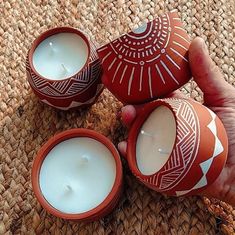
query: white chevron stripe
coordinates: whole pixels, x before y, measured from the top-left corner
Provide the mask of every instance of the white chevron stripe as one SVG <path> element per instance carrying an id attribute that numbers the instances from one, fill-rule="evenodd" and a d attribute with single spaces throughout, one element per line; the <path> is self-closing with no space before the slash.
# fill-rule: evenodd
<path id="1" fill-rule="evenodd" d="M 207 125 L 207 126 L 211 132 L 215 137 L 215 144 L 213 153 L 211 157 L 200 164 L 200 165 L 203 175 L 201 178 L 192 189 L 182 191 L 178 191 L 176 192 L 177 196 L 185 195 L 193 190 L 195 190 L 203 187 L 207 185 L 207 180 L 206 175 L 210 169 L 212 165 L 214 159 L 224 151 L 224 146 L 223 148 L 222 144 L 217 135 L 217 127 L 215 122 L 216 116 L 211 110 L 207 109 L 209 112 L 212 118 L 211 122 Z"/>
<path id="2" fill-rule="evenodd" d="M 62 107 L 56 106 L 52 104 L 48 101 L 44 99 L 44 100 L 41 101 L 53 107 L 57 108 L 61 110 L 65 110 L 65 111 L 70 109 L 73 108 L 78 107 L 82 105 L 88 105 L 92 103 L 93 103 L 96 98 L 97 95 L 103 88 L 104 87 L 103 84 L 99 84 L 97 87 L 96 94 L 89 100 L 83 103 L 82 102 L 72 101 L 70 105 L 67 107 Z"/>

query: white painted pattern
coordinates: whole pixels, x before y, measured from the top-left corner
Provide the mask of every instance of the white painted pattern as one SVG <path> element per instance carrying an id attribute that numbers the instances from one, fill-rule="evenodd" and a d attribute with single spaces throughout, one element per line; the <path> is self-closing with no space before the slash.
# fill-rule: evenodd
<path id="1" fill-rule="evenodd" d="M 131 93 L 131 87 L 134 76 L 134 73 L 135 67 L 133 67 L 132 70 L 128 85 L 128 95 L 132 94 Z"/>
<path id="2" fill-rule="evenodd" d="M 217 135 L 217 128 L 215 120 L 216 119 L 216 115 L 212 111 L 207 108 L 207 109 L 209 112 L 212 119 L 210 123 L 207 126 L 215 138 L 214 150 L 212 156 L 200 164 L 200 165 L 203 175 L 200 179 L 192 188 L 188 190 L 178 191 L 176 192 L 177 196 L 185 195 L 194 190 L 199 189 L 207 185 L 208 181 L 206 176 L 212 166 L 213 162 L 214 159 L 221 154 L 224 150 L 224 148 L 222 144 Z"/>
<path id="3" fill-rule="evenodd" d="M 181 55 L 179 51 L 183 49 L 187 52 L 187 47 L 182 44 L 182 38 L 184 38 L 187 43 L 189 41 L 186 33 L 180 29 L 179 22 L 173 22 L 178 20 L 177 16 L 174 12 L 174 20 L 168 16 L 173 12 L 160 17 L 153 21 L 148 23 L 146 27 L 142 28 L 139 32 L 135 33 L 135 31 L 125 35 L 98 49 L 98 53 L 102 59 L 103 69 L 104 67 L 104 73 L 108 72 L 108 76 L 112 77 L 111 83 L 115 84 L 116 80 L 121 84 L 124 78 L 128 80 L 127 86 L 125 91 L 129 96 L 141 92 L 143 88 L 143 84 L 148 84 L 149 88 L 147 98 L 154 98 L 157 94 L 158 91 L 156 86 L 153 87 L 149 77 L 149 69 L 152 73 L 156 69 L 156 77 L 151 74 L 151 79 L 160 79 L 162 86 L 168 85 L 171 79 L 176 85 L 180 85 L 179 78 L 175 69 L 181 70 L 181 63 L 179 64 L 175 58 L 179 59 L 180 58 L 187 62 L 186 53 L 185 56 Z M 135 91 L 132 91 L 131 85 L 133 79 L 140 82 Z M 122 60 L 124 69 L 120 69 L 118 65 Z M 174 41 L 169 48 L 170 39 L 174 36 Z M 131 76 L 134 67 L 135 69 L 134 77 Z M 144 62 L 144 69 L 143 71 L 142 67 Z M 175 53 L 172 55 L 171 50 Z M 160 52 L 164 49 L 164 53 Z M 145 75 L 142 74 L 145 70 Z M 113 59 L 118 58 L 117 61 Z M 174 34 L 174 33 L 176 33 L 176 38 Z"/>
<path id="4" fill-rule="evenodd" d="M 175 32 L 174 33 L 175 35 L 179 37 L 183 40 L 189 44 L 190 42 L 184 37 L 183 37 L 179 34 Z"/>
<path id="5" fill-rule="evenodd" d="M 174 26 L 175 28 L 183 31 L 186 32 L 186 30 L 181 27 L 177 26 Z"/>
<path id="6" fill-rule="evenodd" d="M 122 83 L 125 73 L 128 67 L 126 64 L 122 74 L 120 81 L 120 85 Z"/>
<path id="7" fill-rule="evenodd" d="M 163 83 L 165 84 L 165 81 L 163 76 L 157 64 L 155 64 L 155 66 L 160 77 Z"/>
<path id="8" fill-rule="evenodd" d="M 179 70 L 180 70 L 180 68 L 178 64 L 167 54 L 166 56 L 171 63 Z"/>
<path id="9" fill-rule="evenodd" d="M 141 66 L 140 77 L 139 91 L 142 91 L 142 87 L 143 77 L 143 66 Z"/>
<path id="10" fill-rule="evenodd" d="M 148 73 L 149 83 L 150 97 L 153 98 L 152 87 L 151 73 L 151 67 L 148 67 Z"/>
<path id="11" fill-rule="evenodd" d="M 92 84 L 96 82 L 99 77 L 100 79 L 101 70 L 100 60 L 93 61 L 92 63 L 88 63 L 87 67 L 85 68 L 79 73 L 69 79 L 67 79 L 63 81 L 52 81 L 47 79 L 43 79 L 39 76 L 34 73 L 29 65 L 28 59 L 26 63 L 27 67 L 27 73 L 29 78 L 30 76 L 30 83 L 33 88 L 37 90 L 37 92 L 49 97 L 51 96 L 62 97 L 67 97 L 82 93 L 85 89 L 89 88 Z M 97 53 L 96 56 L 97 58 Z M 83 85 L 78 85 L 81 84 Z"/>
<path id="12" fill-rule="evenodd" d="M 42 102 L 55 108 L 59 108 L 58 109 L 66 111 L 72 108 L 80 107 L 80 106 L 84 105 L 88 105 L 93 103 L 97 97 L 97 96 L 101 91 L 104 87 L 104 85 L 103 84 L 99 84 L 97 87 L 96 93 L 95 94 L 92 98 L 85 102 L 72 101 L 70 105 L 67 107 L 56 106 L 52 104 L 48 101 L 45 99 L 42 100 Z"/>
<path id="13" fill-rule="evenodd" d="M 173 41 L 173 45 L 174 44 L 182 48 L 186 51 L 189 50 L 187 48 L 180 43 L 175 41 Z"/>
<path id="14" fill-rule="evenodd" d="M 120 61 L 115 71 L 112 81 L 112 84 L 114 82 L 117 74 L 121 65 L 122 65 L 122 61 Z"/>
<path id="15" fill-rule="evenodd" d="M 200 135 L 199 121 L 197 116 L 192 105 L 186 100 L 183 102 L 177 99 L 171 98 L 172 99 L 167 99 L 167 103 L 172 107 L 177 116 L 177 140 L 174 148 L 171 154 L 170 160 L 166 163 L 162 170 L 160 174 L 156 174 L 147 179 L 147 182 L 158 187 L 162 192 L 170 190 L 178 184 L 184 177 L 188 172 L 192 165 L 198 152 L 199 144 L 198 136 Z M 195 123 L 192 126 L 187 123 Z"/>
<path id="16" fill-rule="evenodd" d="M 177 55 L 187 62 L 189 61 L 183 56 L 175 49 L 174 48 L 170 48 L 170 50 L 171 50 Z"/>
<path id="17" fill-rule="evenodd" d="M 104 61 L 108 58 L 109 54 L 110 56 L 112 52 L 110 52 L 102 59 L 102 63 L 104 63 Z"/>
<path id="18" fill-rule="evenodd" d="M 161 60 L 160 61 L 160 62 L 170 76 L 175 82 L 175 83 L 179 84 L 179 83 L 174 76 L 165 63 Z"/>
<path id="19" fill-rule="evenodd" d="M 108 70 L 110 70 L 114 64 L 117 59 L 118 58 L 114 58 L 114 59 L 108 68 Z"/>

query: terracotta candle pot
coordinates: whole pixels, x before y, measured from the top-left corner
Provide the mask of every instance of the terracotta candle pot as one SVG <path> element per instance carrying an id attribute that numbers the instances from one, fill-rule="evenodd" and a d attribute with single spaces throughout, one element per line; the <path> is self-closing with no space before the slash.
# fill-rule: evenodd
<path id="1" fill-rule="evenodd" d="M 155 101 L 145 105 L 135 121 L 129 133 L 128 141 L 127 156 L 129 165 L 134 175 L 147 186 L 159 192 L 175 196 L 196 194 L 201 191 L 214 182 L 221 172 L 226 161 L 228 150 L 228 142 L 225 129 L 219 118 L 210 110 L 204 106 L 194 101 L 189 100 L 169 98 Z"/>
<path id="2" fill-rule="evenodd" d="M 103 86 L 101 82 L 101 74 L 102 72 L 95 45 L 92 41 L 88 41 L 87 37 L 80 31 L 76 29 L 67 27 L 61 27 L 48 30 L 42 34 L 34 41 L 30 50 L 29 51 L 26 63 L 27 75 L 30 84 L 33 90 L 42 102 L 59 109 L 66 110 L 71 108 L 87 106 L 93 104 L 100 93 L 102 92 Z"/>
<path id="3" fill-rule="evenodd" d="M 40 204 L 50 213 L 58 217 L 65 219 L 74 220 L 91 221 L 96 220 L 106 215 L 112 211 L 118 202 L 122 191 L 122 164 L 118 152 L 109 139 L 94 131 L 83 129 L 72 129 L 58 134 L 45 143 L 38 153 L 34 161 L 32 171 L 32 182 L 33 190 Z"/>
<path id="4" fill-rule="evenodd" d="M 129 103 L 134 104 L 143 103 L 165 95 L 180 87 L 188 81 L 191 77 L 188 61 L 188 49 L 190 44 L 190 40 L 186 32 L 183 28 L 180 18 L 176 12 L 171 12 L 157 18 L 153 21 L 143 25 L 139 28 L 103 46 L 97 50 L 99 57 L 102 61 L 102 65 L 104 72 L 102 80 L 105 85 L 118 99 L 124 103 Z"/>

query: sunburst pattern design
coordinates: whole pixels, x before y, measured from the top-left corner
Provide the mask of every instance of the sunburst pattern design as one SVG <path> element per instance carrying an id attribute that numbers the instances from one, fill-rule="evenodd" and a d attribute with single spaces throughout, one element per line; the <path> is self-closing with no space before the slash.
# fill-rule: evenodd
<path id="1" fill-rule="evenodd" d="M 125 35 L 102 47 L 97 50 L 99 56 L 102 61 L 104 72 L 109 79 L 105 85 L 115 94 L 124 101 L 144 99 L 150 99 L 167 93 L 168 89 L 174 90 L 189 80 L 188 64 L 187 52 L 189 45 L 189 37 L 183 28 L 180 20 L 176 12 L 172 12 L 157 18 L 153 21 L 143 25 L 139 28 Z"/>

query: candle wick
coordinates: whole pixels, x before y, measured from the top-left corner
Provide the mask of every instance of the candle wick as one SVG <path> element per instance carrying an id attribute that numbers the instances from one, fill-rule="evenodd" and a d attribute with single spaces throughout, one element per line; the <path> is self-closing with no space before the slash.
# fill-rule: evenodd
<path id="1" fill-rule="evenodd" d="M 69 185 L 66 185 L 66 189 L 67 191 L 71 191 L 72 189 L 73 188 Z"/>
<path id="2" fill-rule="evenodd" d="M 171 153 L 167 151 L 160 148 L 159 147 L 158 152 L 159 152 L 163 154 L 169 154 Z"/>
<path id="3" fill-rule="evenodd" d="M 156 136 L 152 134 L 144 131 L 145 130 L 141 130 L 141 134 L 145 135 L 146 136 L 153 137 Z"/>
<path id="4" fill-rule="evenodd" d="M 62 63 L 61 65 L 63 69 L 64 73 L 66 73 L 68 71 L 64 64 Z"/>
<path id="5" fill-rule="evenodd" d="M 87 157 L 84 157 L 84 155 L 81 159 L 81 164 L 86 164 L 88 161 Z"/>
<path id="6" fill-rule="evenodd" d="M 53 43 L 51 42 L 49 42 L 49 47 L 50 45 L 51 52 L 54 52 Z"/>

